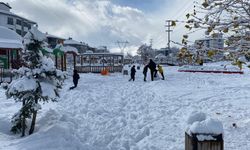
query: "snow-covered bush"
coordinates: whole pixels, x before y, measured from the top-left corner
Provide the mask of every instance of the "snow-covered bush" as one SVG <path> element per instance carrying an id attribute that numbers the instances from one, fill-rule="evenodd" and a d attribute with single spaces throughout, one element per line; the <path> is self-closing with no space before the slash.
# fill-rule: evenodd
<path id="1" fill-rule="evenodd" d="M 3 82 L 2 84 L 1 82 L 1 86 L 3 89 L 7 89 L 9 84 L 7 82 Z"/>
<path id="2" fill-rule="evenodd" d="M 22 107 L 13 117 L 12 121 L 13 125 L 11 131 L 15 133 L 22 132 L 22 136 L 26 135 L 25 134 L 25 129 L 27 128 L 26 121 L 27 118 L 32 118 L 29 134 L 33 133 L 35 126 L 37 111 L 42 108 L 38 102 L 43 102 L 56 101 L 59 96 L 59 89 L 61 88 L 65 75 L 59 70 L 57 70 L 52 60 L 42 54 L 42 50 L 46 36 L 38 30 L 38 29 L 34 27 L 27 33 L 25 37 L 26 47 L 24 52 L 22 55 L 23 66 L 13 72 L 18 78 L 10 83 L 6 92 L 6 96 L 9 98 L 14 98 L 16 102 L 22 102 Z"/>

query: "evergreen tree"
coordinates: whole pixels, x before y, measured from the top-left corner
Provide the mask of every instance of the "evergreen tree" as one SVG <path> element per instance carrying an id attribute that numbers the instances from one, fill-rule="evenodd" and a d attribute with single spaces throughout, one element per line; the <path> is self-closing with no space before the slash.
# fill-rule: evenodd
<path id="1" fill-rule="evenodd" d="M 43 55 L 42 52 L 43 47 L 45 44 L 45 35 L 39 31 L 34 27 L 28 32 L 24 38 L 27 44 L 25 50 L 22 55 L 22 67 L 17 70 L 13 71 L 17 77 L 17 79 L 12 81 L 8 88 L 5 95 L 9 98 L 14 98 L 16 102 L 22 102 L 22 106 L 20 110 L 13 116 L 12 121 L 13 127 L 12 125 L 11 131 L 15 133 L 22 133 L 22 136 L 25 136 L 25 130 L 27 127 L 26 119 L 32 119 L 31 124 L 29 134 L 32 134 L 35 128 L 35 124 L 38 110 L 41 109 L 39 102 L 43 102 L 56 101 L 59 96 L 59 90 L 62 86 L 63 80 L 65 77 L 63 73 L 55 68 L 54 63 L 51 59 Z"/>

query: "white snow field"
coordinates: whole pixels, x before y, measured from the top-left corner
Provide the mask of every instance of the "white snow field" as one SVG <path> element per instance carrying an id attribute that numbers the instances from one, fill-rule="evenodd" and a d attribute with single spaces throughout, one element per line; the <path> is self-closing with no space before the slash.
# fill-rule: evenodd
<path id="1" fill-rule="evenodd" d="M 148 82 L 143 82 L 142 70 L 137 70 L 135 82 L 128 82 L 129 77 L 118 73 L 107 76 L 102 76 L 98 74 L 81 74 L 81 76 L 78 87 L 73 90 L 68 90 L 72 84 L 72 77 L 66 81 L 64 87 L 61 91 L 61 97 L 57 103 L 51 103 L 42 105 L 42 110 L 39 111 L 36 129 L 34 134 L 23 138 L 18 135 L 14 135 L 9 131 L 11 126 L 10 119 L 20 106 L 20 103 L 15 103 L 13 99 L 6 100 L 4 89 L 0 88 L 0 150 L 184 150 L 184 134 L 187 128 L 187 121 L 189 114 L 195 111 L 203 112 L 210 118 L 215 118 L 222 122 L 224 130 L 224 142 L 225 150 L 250 150 L 250 74 L 247 68 L 244 68 L 245 72 L 243 75 L 237 74 L 186 73 L 178 72 L 178 67 L 170 67 L 168 66 L 164 68 L 166 80 L 158 80 L 151 82 L 148 76 Z"/>

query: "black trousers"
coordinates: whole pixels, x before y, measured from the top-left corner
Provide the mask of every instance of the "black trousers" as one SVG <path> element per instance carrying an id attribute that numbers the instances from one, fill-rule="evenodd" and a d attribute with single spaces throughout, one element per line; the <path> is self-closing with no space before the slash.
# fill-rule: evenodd
<path id="1" fill-rule="evenodd" d="M 131 75 L 131 79 L 129 81 L 133 80 L 134 82 L 135 78 L 135 75 Z"/>
<path id="2" fill-rule="evenodd" d="M 154 74 L 156 72 L 154 70 L 150 70 L 151 75 L 151 79 L 153 82 L 154 78 Z"/>
<path id="3" fill-rule="evenodd" d="M 162 73 L 160 73 L 162 77 L 162 80 L 165 80 L 164 74 Z"/>

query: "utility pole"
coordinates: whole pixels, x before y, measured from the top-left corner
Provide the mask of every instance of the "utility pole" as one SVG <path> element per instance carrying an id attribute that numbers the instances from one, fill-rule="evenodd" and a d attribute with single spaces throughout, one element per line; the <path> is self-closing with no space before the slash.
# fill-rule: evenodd
<path id="1" fill-rule="evenodd" d="M 152 48 L 153 43 L 153 39 L 150 39 L 150 47 Z"/>
<path id="2" fill-rule="evenodd" d="M 127 41 L 118 41 L 116 42 L 121 51 L 121 52 L 124 56 L 124 50 L 129 42 Z"/>
<path id="3" fill-rule="evenodd" d="M 168 41 L 167 46 L 168 44 L 168 50 L 170 50 L 170 41 L 171 41 L 170 37 L 171 39 L 170 34 L 173 30 L 171 30 L 171 24 L 172 20 L 166 20 L 166 24 L 165 27 L 167 27 L 167 30 L 165 30 L 167 33 Z M 167 55 L 167 51 L 166 50 L 165 55 Z"/>

